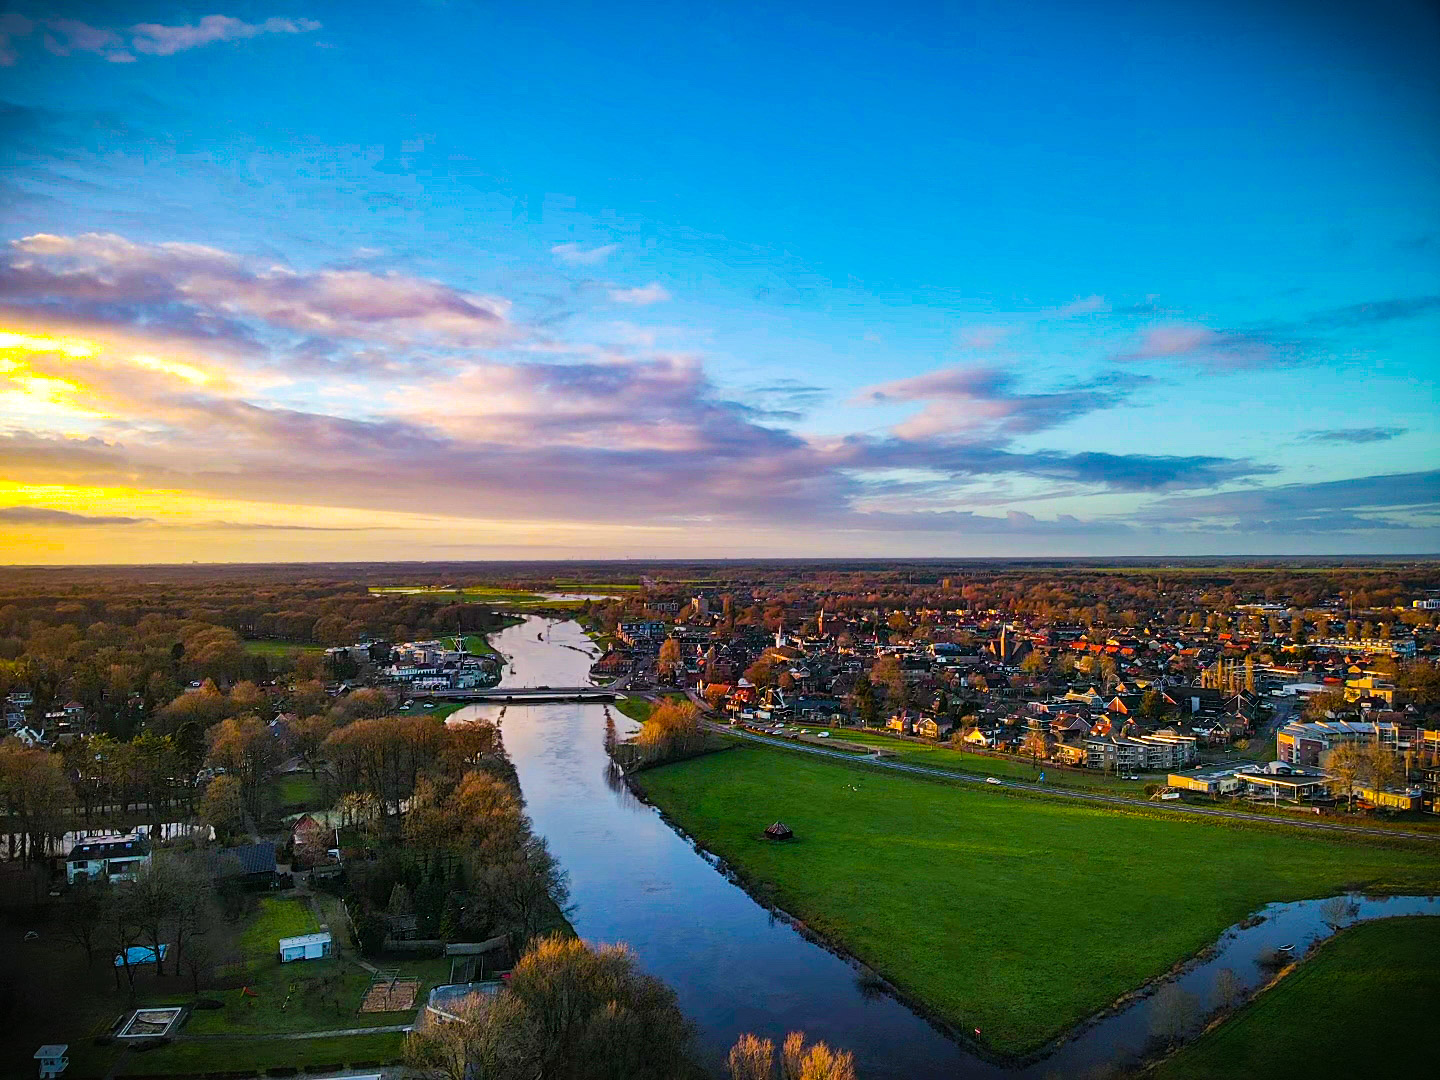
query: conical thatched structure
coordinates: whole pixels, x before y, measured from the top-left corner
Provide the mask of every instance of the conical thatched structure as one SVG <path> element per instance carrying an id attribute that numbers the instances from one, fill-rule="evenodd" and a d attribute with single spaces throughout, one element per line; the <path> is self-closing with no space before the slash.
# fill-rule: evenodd
<path id="1" fill-rule="evenodd" d="M 794 835 L 792 830 L 782 822 L 777 821 L 764 830 L 764 835 L 768 838 L 778 840 L 792 839 Z"/>

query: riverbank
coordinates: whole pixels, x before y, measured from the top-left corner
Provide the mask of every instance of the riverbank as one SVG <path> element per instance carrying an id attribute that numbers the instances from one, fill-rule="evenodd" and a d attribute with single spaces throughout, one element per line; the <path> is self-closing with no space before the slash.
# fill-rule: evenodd
<path id="1" fill-rule="evenodd" d="M 1440 1000 L 1440 918 L 1401 918 L 1355 926 L 1340 933 L 1254 1001 L 1146 1074 L 1157 1080 L 1222 1080 L 1237 1076 L 1263 1076 L 1270 1080 L 1310 1080 L 1384 1073 L 1398 1076 L 1421 1075 L 1433 1070 L 1434 1048 L 1424 1034 L 1433 1028 L 1435 1003 Z"/>
<path id="2" fill-rule="evenodd" d="M 1213 942 L 1223 930 L 1269 901 L 1326 895 L 1359 885 L 1375 891 L 1433 892 L 1440 884 L 1440 869 L 1419 847 L 1279 834 L 1278 830 L 1227 827 L 1208 821 L 1133 815 L 1066 802 L 1011 798 L 893 775 L 861 774 L 854 768 L 757 747 L 745 747 L 716 758 L 701 758 L 649 771 L 635 779 L 645 794 L 700 844 L 732 865 L 753 888 L 876 970 L 884 978 L 960 1031 L 981 1030 L 980 1045 L 1006 1056 L 1032 1052 Z M 763 827 L 778 818 L 795 829 L 797 840 L 778 844 L 759 837 Z"/>

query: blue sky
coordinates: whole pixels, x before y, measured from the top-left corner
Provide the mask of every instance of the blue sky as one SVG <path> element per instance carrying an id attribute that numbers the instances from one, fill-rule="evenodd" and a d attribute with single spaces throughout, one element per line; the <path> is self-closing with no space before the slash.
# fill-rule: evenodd
<path id="1" fill-rule="evenodd" d="M 735 555 L 1420 552 L 1440 548 L 1436 377 L 1440 361 L 1440 17 L 1427 5 L 1281 3 L 757 5 L 241 4 L 17 4 L 0 17 L 0 312 L 3 324 L 0 532 L 10 561 L 185 558 Z"/>

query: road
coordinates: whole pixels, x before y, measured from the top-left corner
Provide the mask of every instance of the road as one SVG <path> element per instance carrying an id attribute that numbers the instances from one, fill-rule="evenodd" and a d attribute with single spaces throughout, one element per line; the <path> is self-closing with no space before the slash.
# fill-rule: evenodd
<path id="1" fill-rule="evenodd" d="M 868 767 L 888 769 L 900 772 L 967 783 L 1001 787 L 1047 797 L 1084 801 L 1131 808 L 1141 808 L 1294 828 L 1392 838 L 1398 837 L 1440 842 L 1440 834 L 1423 833 L 1303 819 L 1263 815 L 1180 803 L 1164 803 L 1101 793 L 1053 789 L 1040 784 L 1011 780 L 1001 780 L 993 784 L 986 778 L 971 774 L 871 757 L 862 757 L 801 742 L 767 737 L 707 720 L 704 724 L 713 731 L 767 745 Z"/>

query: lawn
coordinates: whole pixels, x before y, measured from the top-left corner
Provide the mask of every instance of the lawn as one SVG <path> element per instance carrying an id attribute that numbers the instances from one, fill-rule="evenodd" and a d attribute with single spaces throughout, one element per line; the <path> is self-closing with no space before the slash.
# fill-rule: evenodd
<path id="1" fill-rule="evenodd" d="M 283 813 L 322 809 L 328 806 L 330 801 L 326 799 L 323 779 L 312 778 L 309 771 L 282 774 L 271 782 L 275 803 Z"/>
<path id="2" fill-rule="evenodd" d="M 301 900 L 289 898 L 260 897 L 258 913 L 240 935 L 241 960 L 251 969 L 273 960 L 278 967 L 278 942 L 280 938 L 298 936 L 318 931 L 319 924 L 307 904 Z"/>
<path id="3" fill-rule="evenodd" d="M 1039 772 L 1046 773 L 1046 787 L 1108 792 L 1143 798 L 1145 783 L 1164 783 L 1164 774 L 1148 774 L 1140 781 L 1128 781 L 1096 771 L 1084 771 L 1061 768 L 1042 762 L 1036 769 L 1028 759 L 984 755 L 853 728 L 831 728 L 832 738 L 887 750 L 900 762 L 985 776 L 993 776 L 1027 782 L 1038 782 Z"/>
<path id="4" fill-rule="evenodd" d="M 293 1040 L 259 1040 L 227 1039 L 181 1040 L 164 1047 L 142 1053 L 132 1053 L 116 1076 L 137 1076 L 160 1075 L 193 1076 L 209 1072 L 227 1072 L 288 1067 L 318 1071 L 395 1062 L 403 1056 L 404 1034 L 396 1032 L 342 1037 Z"/>
<path id="5" fill-rule="evenodd" d="M 242 643 L 243 650 L 248 654 L 276 658 L 323 651 L 323 646 L 316 644 L 305 644 L 268 640 L 247 640 Z"/>
<path id="6" fill-rule="evenodd" d="M 401 1013 L 356 1013 L 372 975 L 344 954 L 348 936 L 338 924 L 338 905 L 332 913 L 330 926 L 343 954 L 327 959 L 279 963 L 277 945 L 278 939 L 317 931 L 320 924 L 304 900 L 264 897 L 255 917 L 239 938 L 240 959 L 244 972 L 244 988 L 208 991 L 205 995 L 224 1002 L 223 1009 L 194 1011 L 185 1029 L 186 1034 L 232 1034 L 313 1031 L 382 1026 L 409 1022 L 414 1010 Z M 445 980 L 449 965 L 443 960 L 413 959 L 393 960 L 379 960 L 379 966 L 421 979 L 421 992 Z"/>
<path id="7" fill-rule="evenodd" d="M 1261 826 L 1223 823 L 1107 808 L 896 775 L 779 750 L 749 746 L 644 772 L 636 778 L 649 796 L 703 845 L 721 855 L 785 909 L 842 945 L 962 1030 L 981 1026 L 991 1047 L 1015 1054 L 1032 1049 L 1216 939 L 1223 929 L 1270 901 L 1329 895 L 1350 884 L 1382 891 L 1433 891 L 1440 887 L 1440 863 L 1432 846 L 1414 841 L 1364 843 Z M 779 844 L 762 839 L 761 830 L 776 819 L 793 827 L 797 840 Z"/>
<path id="8" fill-rule="evenodd" d="M 1203 1080 L 1260 1075 L 1270 1080 L 1314 1080 L 1321 1077 L 1433 1075 L 1436 1054 L 1431 1040 L 1416 1036 L 1434 1029 L 1436 1004 L 1440 1001 L 1440 918 L 1422 917 L 1384 920 L 1353 927 L 1332 940 L 1290 976 L 1232 1018 L 1157 1068 L 1157 1080 Z"/>
<path id="9" fill-rule="evenodd" d="M 644 723 L 657 706 L 653 703 L 645 699 L 630 697 L 623 697 L 616 700 L 614 704 L 615 708 L 624 715 L 638 722 Z"/>

